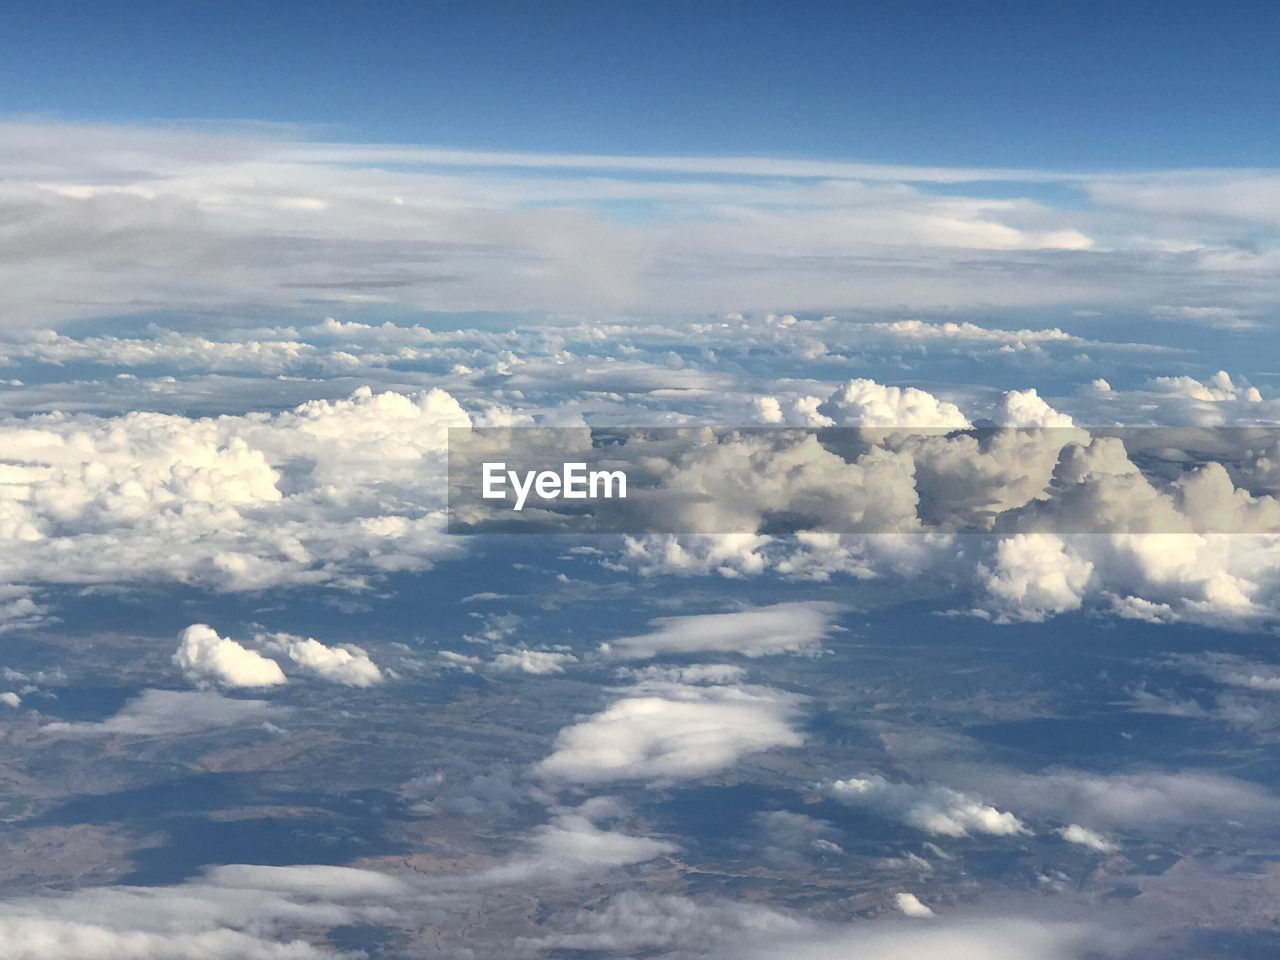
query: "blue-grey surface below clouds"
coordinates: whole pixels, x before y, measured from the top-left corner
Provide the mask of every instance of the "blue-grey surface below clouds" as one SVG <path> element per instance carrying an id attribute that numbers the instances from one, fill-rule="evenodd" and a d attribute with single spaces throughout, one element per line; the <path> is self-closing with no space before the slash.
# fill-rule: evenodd
<path id="1" fill-rule="evenodd" d="M 53 332 L 6 328 L 0 352 L 0 731 L 6 746 L 0 786 L 0 944 L 21 960 L 85 958 L 751 957 L 982 960 L 1269 957 L 1277 951 L 1280 671 L 1273 634 L 1280 607 L 1280 546 L 1267 525 L 1280 477 L 1275 372 L 1239 345 L 1240 325 L 1207 344 L 1202 329 L 1222 317 L 1154 314 L 1110 331 L 1083 308 L 1017 315 L 612 314 L 537 317 L 280 303 L 233 321 L 222 312 L 133 315 Z M 725 425 L 807 436 L 845 429 L 884 452 L 762 446 L 733 496 L 705 501 L 732 514 L 734 532 L 451 536 L 446 527 L 448 433 L 538 427 L 583 434 L 621 426 L 692 429 Z M 969 509 L 1035 518 L 1051 508 L 1089 523 L 878 533 L 778 529 L 772 520 L 800 499 L 836 518 L 853 503 L 850 467 L 878 457 L 910 485 L 899 517 L 926 524 L 944 492 Z M 933 429 L 934 442 L 893 434 L 905 424 Z M 1048 431 L 1070 435 L 1063 444 L 1014 441 Z M 1152 424 L 1179 444 L 1136 442 Z"/>

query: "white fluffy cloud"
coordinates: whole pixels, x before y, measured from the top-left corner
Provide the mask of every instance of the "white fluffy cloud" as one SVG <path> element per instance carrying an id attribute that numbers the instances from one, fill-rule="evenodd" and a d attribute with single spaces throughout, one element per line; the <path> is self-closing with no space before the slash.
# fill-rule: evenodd
<path id="1" fill-rule="evenodd" d="M 383 683 L 384 673 L 372 660 L 364 649 L 356 645 L 327 646 L 313 638 L 306 638 L 283 633 L 258 635 L 255 639 L 263 648 L 287 657 L 301 672 L 341 685 L 364 688 Z"/>
<path id="2" fill-rule="evenodd" d="M 835 425 L 893 429 L 930 428 L 956 429 L 969 426 L 969 421 L 955 404 L 939 400 L 931 394 L 918 388 L 885 386 L 868 379 L 853 379 L 833 393 L 817 410 Z"/>
<path id="3" fill-rule="evenodd" d="M 1041 620 L 1050 615 L 1076 610 L 1091 596 L 1122 617 L 1158 622 L 1187 621 L 1222 625 L 1249 624 L 1275 614 L 1280 596 L 1280 538 L 1274 535 L 1159 533 L 1061 536 L 1045 534 L 1021 535 L 997 542 L 993 565 L 979 568 L 989 597 L 988 607 L 999 619 Z"/>
<path id="4" fill-rule="evenodd" d="M 1184 397 L 1193 400 L 1211 403 L 1223 403 L 1237 401 L 1244 401 L 1248 403 L 1262 403 L 1263 399 L 1259 389 L 1245 384 L 1237 384 L 1226 371 L 1218 371 L 1206 383 L 1189 376 L 1169 377 L 1155 377 L 1149 385 L 1156 391 Z"/>
<path id="5" fill-rule="evenodd" d="M 1021 391 L 1010 391 L 1003 394 L 997 411 L 996 422 L 1002 426 L 1012 428 L 1069 428 L 1075 425 L 1071 417 L 1055 410 L 1039 396 L 1037 391 L 1033 388 Z"/>
<path id="6" fill-rule="evenodd" d="M 869 807 L 931 834 L 952 837 L 961 837 L 976 833 L 998 836 L 1018 836 L 1030 832 L 1016 816 L 1009 812 L 1000 810 L 974 797 L 943 786 L 920 786 L 894 782 L 875 774 L 862 777 L 835 781 L 829 788 L 830 795 L 842 802 Z"/>
<path id="7" fill-rule="evenodd" d="M 269 687 L 286 683 L 288 679 L 277 663 L 229 638 L 222 637 L 206 624 L 193 624 L 182 631 L 173 660 L 189 681 L 198 685 L 215 684 L 231 688 Z"/>
<path id="8" fill-rule="evenodd" d="M 678 684 L 656 683 L 641 686 L 600 712 L 559 731 L 552 753 L 536 765 L 535 771 L 546 779 L 587 784 L 630 780 L 661 781 L 701 777 L 730 766 L 743 757 L 767 749 L 799 746 L 803 735 L 790 723 L 797 707 L 794 698 L 766 688 L 746 686 L 697 687 Z"/>
<path id="9" fill-rule="evenodd" d="M 1059 835 L 1065 840 L 1070 843 L 1086 847 L 1097 852 L 1108 854 L 1119 850 L 1119 845 L 1114 841 L 1099 833 L 1076 824 L 1070 824 L 1058 831 Z"/>
<path id="10" fill-rule="evenodd" d="M 470 418 L 450 395 L 438 389 L 412 396 L 361 389 L 346 400 L 309 402 L 283 413 L 196 419 L 150 413 L 133 413 L 113 418 L 54 414 L 0 422 L 0 444 L 5 452 L 0 481 L 0 575 L 16 583 L 38 581 L 90 583 L 166 578 L 231 590 L 260 589 L 277 584 L 338 582 L 357 585 L 371 572 L 420 568 L 447 550 L 442 537 L 444 451 L 449 426 L 469 426 Z"/>
<path id="11" fill-rule="evenodd" d="M 1062 538 L 1041 534 L 1015 536 L 1000 540 L 996 547 L 995 565 L 989 572 L 982 568 L 986 576 L 986 588 L 1001 618 L 1039 621 L 1053 615 L 1079 609 L 1093 570 L 1092 562 L 1068 552 Z"/>
<path id="12" fill-rule="evenodd" d="M 935 916 L 934 911 L 920 900 L 916 895 L 909 892 L 899 892 L 895 897 L 895 904 L 898 910 L 906 916 L 921 919 L 931 918 Z"/>

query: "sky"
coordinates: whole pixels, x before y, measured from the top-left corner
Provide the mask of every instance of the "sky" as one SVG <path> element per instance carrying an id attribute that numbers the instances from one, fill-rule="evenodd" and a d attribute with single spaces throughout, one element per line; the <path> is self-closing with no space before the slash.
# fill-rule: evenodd
<path id="1" fill-rule="evenodd" d="M 1273 104 L 1280 85 L 1280 10 L 1274 3 L 807 3 L 385 3 L 281 2 L 167 3 L 124 0 L 103 17 L 91 4 L 60 1 L 11 7 L 0 42 L 0 111 L 73 120 L 131 121 L 248 119 L 314 126 L 325 139 L 512 149 L 655 154 L 769 154 L 901 163 L 1104 168 L 1270 165 L 1280 149 Z"/>

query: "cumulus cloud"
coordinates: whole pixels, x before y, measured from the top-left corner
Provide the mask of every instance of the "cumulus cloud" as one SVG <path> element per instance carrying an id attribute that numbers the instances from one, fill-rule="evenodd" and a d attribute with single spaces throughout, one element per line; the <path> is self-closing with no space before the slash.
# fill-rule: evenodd
<path id="1" fill-rule="evenodd" d="M 658 480 L 664 495 L 648 503 L 649 529 L 755 535 L 772 520 L 794 518 L 804 525 L 841 531 L 882 532 L 917 529 L 917 496 L 912 480 L 910 460 L 893 451 L 875 447 L 849 459 L 824 446 L 814 434 L 795 431 L 770 431 L 749 433 L 725 432 L 710 442 L 679 445 Z M 648 453 L 637 445 L 629 447 L 633 459 Z"/>
<path id="2" fill-rule="evenodd" d="M 1237 384 L 1226 371 L 1218 371 L 1206 383 L 1189 376 L 1169 377 L 1156 377 L 1150 383 L 1151 388 L 1160 392 L 1208 403 L 1223 403 L 1237 401 L 1244 401 L 1250 403 L 1262 403 L 1263 399 L 1259 389 L 1245 384 Z"/>
<path id="3" fill-rule="evenodd" d="M 493 667 L 501 671 L 517 671 L 534 675 L 543 675 L 563 673 L 565 664 L 577 662 L 577 657 L 566 652 L 519 649 L 497 654 L 491 662 Z"/>
<path id="4" fill-rule="evenodd" d="M 909 892 L 900 892 L 895 895 L 895 904 L 898 910 L 906 916 L 921 919 L 933 918 L 935 914 L 932 909 L 920 901 L 917 896 Z"/>
<path id="5" fill-rule="evenodd" d="M 1113 853 L 1119 850 L 1119 845 L 1112 840 L 1103 835 L 1076 824 L 1070 824 L 1058 831 L 1059 835 L 1065 840 L 1070 843 L 1086 847 L 1097 852 L 1107 854 Z"/>
<path id="6" fill-rule="evenodd" d="M 998 541 L 994 567 L 980 569 L 986 580 L 986 588 L 1000 619 L 1041 621 L 1050 616 L 1078 609 L 1082 605 L 1084 593 L 1093 572 L 1093 563 L 1068 551 L 1062 539 L 1051 535 L 1015 535 Z"/>
<path id="7" fill-rule="evenodd" d="M 928 428 L 958 429 L 968 427 L 969 421 L 956 405 L 938 399 L 928 392 L 912 387 L 885 386 L 868 379 L 853 379 L 833 393 L 817 410 L 832 423 L 837 425 L 895 429 Z"/>
<path id="8" fill-rule="evenodd" d="M 1168 533 L 1067 536 L 1032 534 L 999 541 L 994 563 L 979 570 L 991 595 L 991 607 L 999 618 L 1036 620 L 1080 608 L 1084 599 L 1092 595 L 1123 617 L 1154 622 L 1191 621 L 1228 626 L 1251 623 L 1274 613 L 1280 586 L 1280 539 L 1273 535 Z"/>
<path id="9" fill-rule="evenodd" d="M 450 395 L 438 389 L 412 396 L 363 389 L 344 400 L 308 402 L 283 413 L 197 419 L 152 413 L 132 413 L 119 417 L 48 415 L 0 421 L 0 445 L 5 451 L 0 497 L 0 575 L 14 582 L 108 583 L 144 579 L 174 580 L 233 590 L 253 590 L 281 584 L 341 583 L 358 587 L 370 573 L 421 568 L 449 550 L 442 539 L 443 480 L 447 427 L 470 425 L 470 418 Z"/>
<path id="10" fill-rule="evenodd" d="M 648 633 L 611 641 L 606 647 L 613 655 L 627 659 L 648 659 L 656 657 L 706 652 L 737 653 L 750 658 L 783 653 L 817 653 L 832 631 L 835 619 L 841 608 L 835 603 L 818 601 L 784 603 L 725 613 L 661 618 L 654 622 L 655 629 Z"/>
<path id="11" fill-rule="evenodd" d="M 841 802 L 868 807 L 931 834 L 952 837 L 963 837 L 975 833 L 997 836 L 1013 836 L 1029 834 L 1029 830 L 1014 814 L 1000 810 L 974 797 L 941 785 L 923 786 L 894 782 L 874 774 L 863 777 L 834 781 L 829 788 L 830 795 Z"/>
<path id="12" fill-rule="evenodd" d="M 206 624 L 193 624 L 183 630 L 179 637 L 179 646 L 172 659 L 189 681 L 202 686 L 212 684 L 233 688 L 269 687 L 286 683 L 288 679 L 277 663 L 229 638 L 222 637 Z"/>
<path id="13" fill-rule="evenodd" d="M 779 401 L 773 397 L 766 396 L 753 399 L 754 420 L 760 423 L 770 425 L 780 424 L 785 420 Z"/>
<path id="14" fill-rule="evenodd" d="M 327 646 L 312 638 L 306 638 L 284 633 L 259 635 L 254 639 L 264 648 L 285 656 L 302 672 L 341 685 L 364 688 L 383 683 L 384 673 L 371 659 L 364 649 L 356 645 Z"/>
<path id="15" fill-rule="evenodd" d="M 535 771 L 545 779 L 587 784 L 629 780 L 662 781 L 701 777 L 733 765 L 742 757 L 771 748 L 798 746 L 804 738 L 791 722 L 797 708 L 795 698 L 767 688 L 750 686 L 691 686 L 680 684 L 657 683 L 640 686 L 602 711 L 559 731 L 552 752 L 535 766 Z"/>
<path id="16" fill-rule="evenodd" d="M 1039 396 L 1036 390 L 1033 388 L 1021 391 L 1010 391 L 1003 394 L 996 412 L 996 422 L 1002 426 L 1013 428 L 1069 428 L 1074 426 L 1072 418 L 1055 410 Z"/>

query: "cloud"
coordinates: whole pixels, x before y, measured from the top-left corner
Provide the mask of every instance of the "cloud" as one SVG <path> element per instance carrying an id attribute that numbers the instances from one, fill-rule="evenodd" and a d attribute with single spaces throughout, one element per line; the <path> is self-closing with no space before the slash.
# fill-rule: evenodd
<path id="1" fill-rule="evenodd" d="M 969 427 L 969 421 L 954 404 L 939 400 L 928 392 L 912 387 L 885 386 L 868 379 L 856 379 L 848 382 L 819 406 L 818 411 L 836 425 L 894 429 L 931 428 L 955 429 Z"/>
<path id="2" fill-rule="evenodd" d="M 993 569 L 981 568 L 986 577 L 986 588 L 1000 619 L 1039 622 L 1051 616 L 1079 609 L 1093 572 L 1093 565 L 1089 560 L 1070 554 L 1061 538 L 1042 534 L 1015 536 L 1000 540 L 996 548 L 996 562 Z"/>
<path id="3" fill-rule="evenodd" d="M 374 144 L 328 144 L 299 140 L 297 128 L 213 129 L 206 125 L 155 127 L 10 122 L 0 127 L 0 165 L 6 180 L 0 315 L 23 318 L 22 325 L 125 313 L 140 303 L 180 310 L 284 309 L 317 302 L 441 310 L 698 312 L 749 309 L 827 310 L 835 306 L 942 308 L 1082 303 L 1199 302 L 1205 289 L 1228 290 L 1226 307 L 1275 300 L 1275 280 L 1252 263 L 1275 254 L 1258 240 L 1256 192 L 1276 177 L 1242 172 L 1216 174 L 1214 193 L 1175 170 L 1122 177 L 1033 170 L 924 168 L 736 157 L 631 157 L 489 152 Z M 1054 203 L 1037 184 L 1089 184 L 1085 203 Z M 1253 201 L 1251 217 L 1195 217 L 1194 210 L 1243 210 Z M 654 215 L 627 219 L 615 212 L 638 205 Z M 730 171 L 756 170 L 747 181 Z"/>
<path id="4" fill-rule="evenodd" d="M 981 800 L 944 786 L 919 786 L 889 781 L 881 776 L 873 774 L 865 777 L 834 781 L 829 787 L 830 795 L 841 802 L 868 807 L 931 834 L 952 837 L 963 837 L 975 833 L 997 836 L 1017 836 L 1031 833 L 1013 813 L 999 810 Z"/>
<path id="5" fill-rule="evenodd" d="M 331 866 L 263 866 L 236 864 L 209 868 L 199 877 L 179 885 L 91 887 L 0 901 L 0 939 L 10 960 L 234 960 L 338 960 L 340 952 L 324 945 L 314 934 L 342 925 L 384 922 L 396 915 L 395 905 L 406 899 L 410 888 L 392 876 L 359 869 Z"/>
<path id="6" fill-rule="evenodd" d="M 213 691 L 172 691 L 148 689 L 129 701 L 115 714 L 99 722 L 50 722 L 42 728 L 47 731 L 72 734 L 136 736 L 178 736 L 235 726 L 257 726 L 288 715 L 288 709 L 264 701 L 227 698 Z"/>
<path id="7" fill-rule="evenodd" d="M 1243 400 L 1249 403 L 1263 403 L 1263 398 L 1257 388 L 1243 384 L 1237 385 L 1226 371 L 1218 371 L 1206 384 L 1190 376 L 1168 377 L 1156 377 L 1150 383 L 1151 388 L 1159 392 L 1203 402 L 1220 403 Z"/>
<path id="8" fill-rule="evenodd" d="M 277 585 L 332 583 L 361 586 L 372 573 L 421 568 L 454 549 L 443 541 L 444 454 L 449 426 L 469 426 L 470 418 L 450 395 L 437 389 L 411 396 L 362 388 L 346 399 L 309 401 L 283 413 L 196 419 L 152 413 L 132 413 L 118 417 L 46 415 L 0 421 L 0 444 L 6 452 L 0 495 L 0 575 L 12 582 L 119 583 L 140 580 L 173 580 L 227 590 L 258 590 Z M 40 612 L 28 600 L 17 613 L 28 620 Z"/>
<path id="9" fill-rule="evenodd" d="M 610 898 L 601 905 L 550 918 L 548 931 L 536 939 L 523 937 L 515 946 L 522 954 L 549 951 L 605 951 L 623 956 L 654 952 L 678 951 L 694 956 L 704 955 L 726 942 L 760 936 L 812 931 L 813 923 L 758 903 L 746 904 L 722 898 L 696 898 L 631 889 Z"/>
<path id="10" fill-rule="evenodd" d="M 1011 330 L 982 326 L 969 322 L 945 322 L 933 323 L 915 319 L 871 324 L 872 329 L 884 332 L 898 339 L 932 342 L 941 341 L 976 343 L 996 343 L 1001 345 L 1054 344 L 1080 343 L 1085 341 L 1056 327 L 1041 329 L 1025 329 Z"/>
<path id="11" fill-rule="evenodd" d="M 486 667 L 505 673 L 516 672 L 539 676 L 565 673 L 565 665 L 578 662 L 578 658 L 572 654 L 560 651 L 544 651 L 521 648 L 511 648 L 487 661 L 480 657 L 458 653 L 454 651 L 440 651 L 438 655 L 443 665 L 447 668 L 473 674 L 477 668 Z"/>
<path id="12" fill-rule="evenodd" d="M 692 444 L 678 435 L 667 438 L 666 449 L 639 443 L 628 445 L 629 462 L 658 469 L 663 496 L 645 503 L 647 529 L 715 533 L 756 533 L 776 518 L 801 517 L 804 525 L 843 531 L 887 532 L 917 529 L 917 498 L 908 458 L 879 447 L 849 458 L 823 445 L 815 434 L 793 431 L 727 433 L 711 442 Z"/>
<path id="13" fill-rule="evenodd" d="M 1118 844 L 1103 835 L 1076 824 L 1070 824 L 1058 831 L 1059 835 L 1065 840 L 1070 843 L 1086 847 L 1097 852 L 1107 854 L 1114 853 L 1120 849 Z"/>
<path id="14" fill-rule="evenodd" d="M 656 629 L 646 634 L 611 641 L 606 647 L 612 655 L 627 659 L 639 659 L 707 652 L 737 653 L 750 658 L 783 653 L 815 653 L 820 651 L 822 642 L 830 636 L 840 606 L 829 602 L 790 602 L 726 613 L 670 617 L 654 620 Z"/>
<path id="15" fill-rule="evenodd" d="M 803 869 L 806 861 L 815 856 L 844 855 L 844 850 L 836 841 L 838 834 L 832 823 L 783 809 L 756 814 L 752 819 L 759 835 L 751 841 L 755 855 L 767 862 L 788 869 Z"/>
<path id="16" fill-rule="evenodd" d="M 520 649 L 498 654 L 492 661 L 493 667 L 501 671 L 517 671 L 534 675 L 543 675 L 563 673 L 565 664 L 577 662 L 577 658 L 571 654 L 562 652 Z"/>
<path id="17" fill-rule="evenodd" d="M 996 422 L 1002 426 L 1012 428 L 1069 428 L 1074 426 L 1072 418 L 1053 409 L 1039 396 L 1036 390 L 1033 388 L 1021 391 L 1009 391 L 1003 394 L 996 413 Z"/>
<path id="18" fill-rule="evenodd" d="M 1280 693 L 1280 668 L 1232 654 L 1217 652 L 1208 652 L 1201 654 L 1172 654 L 1166 661 L 1171 665 L 1186 672 L 1201 674 L 1221 684 L 1253 691 Z"/>
<path id="19" fill-rule="evenodd" d="M 1079 770 L 1058 770 L 1037 774 L 1006 771 L 988 766 L 970 773 L 990 793 L 1029 815 L 1050 818 L 1091 831 L 1166 832 L 1171 826 L 1221 824 L 1230 820 L 1259 823 L 1268 822 L 1280 811 L 1280 799 L 1261 787 L 1237 778 L 1208 773 L 1144 771 L 1105 774 Z"/>
<path id="20" fill-rule="evenodd" d="M 1245 625 L 1275 614 L 1280 585 L 1280 539 L 1274 535 L 1161 533 L 1153 534 L 1078 535 L 1065 537 L 1043 534 L 1030 534 L 1000 541 L 993 566 L 980 568 L 998 618 L 1035 620 L 1076 609 L 1091 595 L 1104 602 L 1123 617 L 1157 622 L 1192 621 L 1224 626 Z"/>
<path id="21" fill-rule="evenodd" d="M 206 624 L 193 624 L 183 630 L 179 637 L 179 646 L 172 659 L 188 680 L 198 685 L 215 684 L 231 688 L 248 688 L 281 685 L 287 682 L 287 678 L 277 663 L 231 639 L 222 637 Z"/>
<path id="22" fill-rule="evenodd" d="M 29 586 L 0 583 L 0 634 L 13 630 L 29 629 L 50 621 L 49 608 L 35 599 L 35 593 Z M 4 509 L 0 500 L 0 510 Z M 0 532 L 0 541 L 4 538 Z"/>
<path id="23" fill-rule="evenodd" d="M 400 793 L 412 802 L 412 811 L 419 816 L 446 815 L 483 818 L 491 823 L 511 817 L 517 808 L 541 797 L 538 791 L 518 780 L 509 767 L 476 766 L 477 772 L 470 777 L 460 778 L 442 769 L 413 778 L 400 788 Z"/>
<path id="24" fill-rule="evenodd" d="M 1074 923 L 1015 912 L 1006 905 L 999 914 L 934 919 L 925 925 L 914 919 L 872 919 L 849 923 L 823 923 L 757 903 L 736 902 L 722 897 L 696 897 L 629 890 L 591 907 L 552 915 L 539 938 L 523 938 L 516 942 L 516 956 L 534 956 L 553 951 L 610 953 L 622 956 L 644 955 L 759 960 L 830 960 L 853 957 L 863 960 L 918 960 L 921 956 L 947 960 L 1082 960 L 1120 955 L 1137 937 L 1117 935 L 1096 923 Z M 914 902 L 928 911 L 912 894 L 902 894 L 892 902 Z"/>
<path id="25" fill-rule="evenodd" d="M 549 823 L 534 829 L 524 844 L 524 849 L 504 863 L 461 881 L 463 887 L 521 883 L 532 880 L 562 882 L 590 874 L 639 863 L 676 852 L 679 848 L 674 842 L 625 833 L 608 827 L 607 822 L 625 816 L 626 808 L 611 798 L 595 797 L 578 807 L 558 810 Z"/>
<path id="26" fill-rule="evenodd" d="M 644 685 L 600 712 L 559 731 L 552 753 L 535 765 L 535 773 L 549 780 L 586 784 L 633 780 L 654 782 L 701 777 L 733 765 L 744 756 L 773 748 L 799 746 L 803 737 L 790 723 L 796 711 L 795 698 L 767 688 L 747 686 L 700 687 L 660 683 Z"/>
<path id="27" fill-rule="evenodd" d="M 931 918 L 935 916 L 934 911 L 918 899 L 914 894 L 907 892 L 900 892 L 895 895 L 895 904 L 898 910 L 906 916 L 919 919 Z"/>
<path id="28" fill-rule="evenodd" d="M 365 688 L 382 683 L 385 678 L 383 672 L 371 659 L 363 648 L 350 644 L 332 647 L 327 646 L 312 638 L 305 638 L 285 633 L 259 634 L 255 639 L 263 648 L 285 655 L 302 672 L 327 681 L 347 686 Z"/>
<path id="29" fill-rule="evenodd" d="M 633 680 L 639 684 L 654 683 L 676 684 L 680 685 L 703 684 L 723 685 L 740 683 L 746 676 L 745 668 L 729 664 L 691 664 L 682 666 L 652 665 L 640 668 L 619 668 L 619 675 Z"/>
<path id="30" fill-rule="evenodd" d="M 789 960 L 832 960 L 849 956 L 872 960 L 916 960 L 924 956 L 940 960 L 1078 960 L 1098 956 L 1107 939 L 1089 926 L 1008 916 L 921 924 L 909 921 L 879 922 L 824 927 L 810 933 L 763 936 L 713 952 L 711 957 L 759 960 L 786 956 Z"/>

